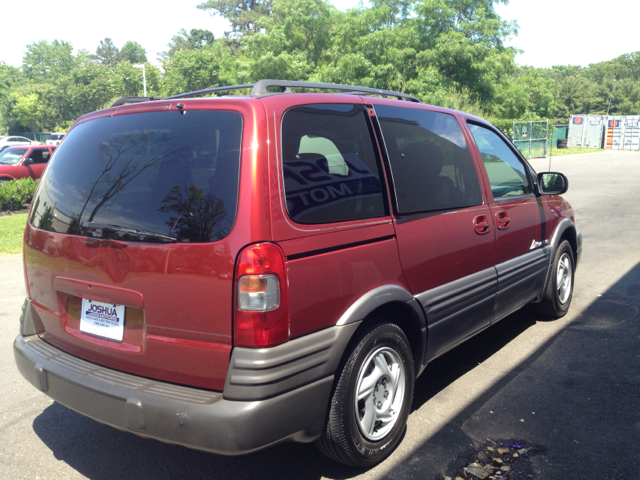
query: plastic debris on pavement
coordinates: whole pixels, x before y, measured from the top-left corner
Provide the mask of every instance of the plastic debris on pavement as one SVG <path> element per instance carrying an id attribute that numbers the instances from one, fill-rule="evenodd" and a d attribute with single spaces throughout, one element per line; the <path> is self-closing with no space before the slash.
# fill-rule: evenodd
<path id="1" fill-rule="evenodd" d="M 534 454 L 545 451 L 544 447 L 530 445 L 519 440 L 495 441 L 487 437 L 487 443 L 472 449 L 459 456 L 457 460 L 448 468 L 446 474 L 439 478 L 446 480 L 462 478 L 468 480 L 516 480 L 526 474 L 526 478 L 534 478 L 529 462 L 527 461 L 528 457 Z"/>

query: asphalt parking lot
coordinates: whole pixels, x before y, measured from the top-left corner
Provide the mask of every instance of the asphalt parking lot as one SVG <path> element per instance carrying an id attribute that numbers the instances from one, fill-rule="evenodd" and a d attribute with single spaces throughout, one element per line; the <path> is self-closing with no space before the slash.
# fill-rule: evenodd
<path id="1" fill-rule="evenodd" d="M 20 255 L 0 258 L 0 478 L 58 479 L 63 478 L 111 479 L 116 478 L 316 479 L 377 478 L 410 479 L 454 478 L 488 446 L 496 449 L 502 444 L 532 448 L 511 460 L 509 479 L 640 479 L 640 251 L 640 152 L 608 152 L 553 158 L 551 169 L 568 175 L 571 187 L 565 196 L 575 208 L 578 229 L 583 233 L 584 251 L 577 273 L 572 307 L 566 317 L 550 322 L 526 307 L 433 362 L 418 380 L 405 440 L 389 459 L 369 472 L 347 468 L 325 459 L 312 445 L 286 444 L 242 457 L 225 457 L 194 451 L 121 432 L 84 417 L 53 402 L 22 379 L 13 364 L 12 342 L 18 332 L 18 317 L 25 294 Z M 548 158 L 530 162 L 538 172 L 548 169 Z"/>

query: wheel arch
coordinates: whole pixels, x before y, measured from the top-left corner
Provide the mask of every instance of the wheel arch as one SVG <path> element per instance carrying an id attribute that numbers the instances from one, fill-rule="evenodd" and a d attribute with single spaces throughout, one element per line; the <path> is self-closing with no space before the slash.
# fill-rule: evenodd
<path id="1" fill-rule="evenodd" d="M 569 218 L 564 218 L 558 224 L 554 232 L 550 242 L 551 246 L 557 248 L 565 239 L 569 242 L 572 248 L 575 263 L 577 258 L 578 250 L 577 231 L 574 223 Z"/>
<path id="2" fill-rule="evenodd" d="M 427 336 L 426 319 L 419 302 L 405 288 L 395 285 L 384 285 L 368 292 L 359 298 L 340 318 L 337 325 L 346 325 L 357 322 L 361 322 L 346 350 L 349 350 L 359 337 L 359 333 L 382 321 L 388 321 L 397 325 L 403 330 L 409 342 L 414 361 L 414 370 L 417 376 L 423 371 Z"/>
<path id="3" fill-rule="evenodd" d="M 568 218 L 563 218 L 556 227 L 549 244 L 551 248 L 547 277 L 545 281 L 543 289 L 539 296 L 534 299 L 531 303 L 538 303 L 543 299 L 544 293 L 547 289 L 552 273 L 552 268 L 556 251 L 560 244 L 564 241 L 568 241 L 571 247 L 574 259 L 574 271 L 577 267 L 578 261 L 580 254 L 580 244 L 579 235 L 573 221 Z"/>

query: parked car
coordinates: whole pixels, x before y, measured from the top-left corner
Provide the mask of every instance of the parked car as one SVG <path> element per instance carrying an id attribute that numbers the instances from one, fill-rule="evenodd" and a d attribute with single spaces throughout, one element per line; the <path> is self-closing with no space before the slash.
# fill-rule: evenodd
<path id="1" fill-rule="evenodd" d="M 47 145 L 51 145 L 58 146 L 63 139 L 65 135 L 65 133 L 53 133 L 46 139 L 45 144 Z"/>
<path id="2" fill-rule="evenodd" d="M 56 148 L 57 147 L 38 146 L 25 147 L 11 147 L 0 152 L 0 184 L 4 183 L 5 181 L 29 177 L 35 180 L 40 178 L 48 162 Z"/>
<path id="3" fill-rule="evenodd" d="M 40 143 L 29 139 L 25 137 L 17 136 L 11 136 L 7 137 L 3 137 L 0 141 L 0 152 L 8 148 L 18 146 L 22 146 L 37 145 Z"/>
<path id="4" fill-rule="evenodd" d="M 568 187 L 567 177 L 554 171 L 537 174 L 515 148 L 492 124 L 466 113 L 425 105 L 407 94 L 360 87 L 264 79 L 253 85 L 250 95 L 215 98 L 188 98 L 247 86 L 221 87 L 156 100 L 127 98 L 78 119 L 59 148 L 36 192 L 23 240 L 27 295 L 13 352 L 21 374 L 38 389 L 69 408 L 116 428 L 188 447 L 225 454 L 251 452 L 283 441 L 314 442 L 332 460 L 367 468 L 385 459 L 401 441 L 411 406 L 415 380 L 429 362 L 528 303 L 537 302 L 544 315 L 561 318 L 570 306 L 582 242 L 570 204 L 560 196 Z M 291 89 L 329 89 L 346 93 L 291 93 Z"/>

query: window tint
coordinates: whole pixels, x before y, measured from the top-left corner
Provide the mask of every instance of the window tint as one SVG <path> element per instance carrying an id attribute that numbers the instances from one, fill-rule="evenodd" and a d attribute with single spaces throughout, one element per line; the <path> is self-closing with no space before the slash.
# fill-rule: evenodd
<path id="1" fill-rule="evenodd" d="M 475 166 L 462 132 L 459 125 L 453 116 L 433 111 L 383 105 L 374 106 L 380 124 L 390 162 L 399 213 L 409 213 L 458 208 L 482 204 L 482 196 Z"/>
<path id="2" fill-rule="evenodd" d="M 485 127 L 469 123 L 469 128 L 479 149 L 491 186 L 494 198 L 522 195 L 531 193 L 531 188 L 524 165 L 509 147 L 496 133 Z"/>
<path id="3" fill-rule="evenodd" d="M 290 217 L 296 222 L 306 224 L 328 223 L 376 217 L 386 215 L 381 184 L 381 171 L 372 146 L 370 131 L 367 125 L 366 109 L 363 105 L 335 104 L 296 106 L 285 113 L 282 124 L 283 172 L 287 209 Z"/>
<path id="4" fill-rule="evenodd" d="M 218 240 L 229 234 L 236 212 L 242 119 L 238 113 L 223 111 L 190 111 L 183 115 L 173 112 L 152 112 L 100 118 L 80 124 L 73 129 L 58 149 L 42 180 L 33 207 L 31 221 L 35 226 L 46 230 L 81 235 L 137 241 L 155 241 L 208 242 Z M 96 224 L 123 227 L 118 229 L 98 228 Z"/>
<path id="5" fill-rule="evenodd" d="M 38 164 L 47 163 L 50 157 L 50 153 L 48 149 L 33 149 L 29 155 L 29 157 L 34 163 Z"/>

